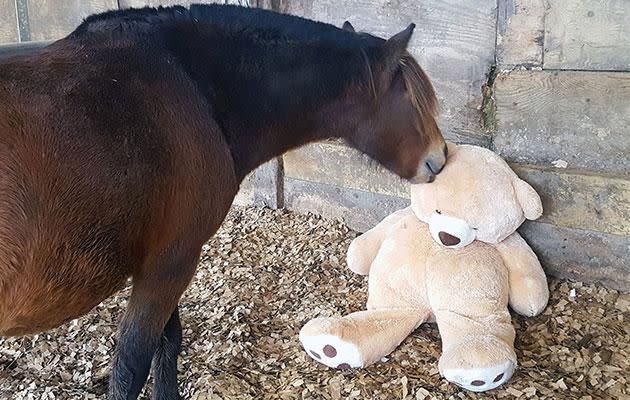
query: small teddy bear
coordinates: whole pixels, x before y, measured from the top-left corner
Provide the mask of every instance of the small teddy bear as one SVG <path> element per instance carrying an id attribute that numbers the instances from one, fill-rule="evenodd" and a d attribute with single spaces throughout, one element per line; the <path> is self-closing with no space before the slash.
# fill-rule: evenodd
<path id="1" fill-rule="evenodd" d="M 449 144 L 448 162 L 433 183 L 411 185 L 411 207 L 391 214 L 376 226 L 353 241 L 348 249 L 347 260 L 349 268 L 356 273 L 369 276 L 367 310 L 336 318 L 319 318 L 309 321 L 301 330 L 299 338 L 307 353 L 317 361 L 333 368 L 361 368 L 376 362 L 394 350 L 404 339 L 424 322 L 436 322 L 442 339 L 442 353 L 439 363 L 439 371 L 444 378 L 466 389 L 477 392 L 493 389 L 507 381 L 515 370 L 517 362 L 514 346 L 515 332 L 508 309 L 508 302 L 514 311 L 525 316 L 535 316 L 542 312 L 547 303 L 549 295 L 546 276 L 534 252 L 516 231 L 525 219 L 534 220 L 542 214 L 541 200 L 533 188 L 515 174 L 504 160 L 490 150 L 478 146 Z"/>

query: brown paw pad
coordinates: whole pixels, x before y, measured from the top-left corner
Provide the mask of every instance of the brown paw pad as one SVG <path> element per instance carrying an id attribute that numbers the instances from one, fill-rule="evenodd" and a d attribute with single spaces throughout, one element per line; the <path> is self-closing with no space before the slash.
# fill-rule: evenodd
<path id="1" fill-rule="evenodd" d="M 504 377 L 504 373 L 500 373 L 502 374 L 497 375 L 493 381 L 494 383 L 498 382 Z"/>
<path id="2" fill-rule="evenodd" d="M 471 385 L 474 386 L 481 386 L 485 385 L 485 382 L 481 380 L 475 380 L 471 382 Z"/>
<path id="3" fill-rule="evenodd" d="M 335 356 L 337 355 L 337 351 L 334 347 L 330 345 L 326 345 L 323 349 L 323 354 L 330 358 L 336 357 Z"/>
<path id="4" fill-rule="evenodd" d="M 346 370 L 351 368 L 351 366 L 347 363 L 341 363 L 343 364 L 339 364 L 337 368 L 342 370 Z"/>

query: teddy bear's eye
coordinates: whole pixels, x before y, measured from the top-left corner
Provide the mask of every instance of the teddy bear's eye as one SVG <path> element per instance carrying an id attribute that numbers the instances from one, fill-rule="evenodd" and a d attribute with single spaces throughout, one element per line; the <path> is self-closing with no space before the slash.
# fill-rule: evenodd
<path id="1" fill-rule="evenodd" d="M 435 211 L 436 213 L 441 215 L 442 214 L 441 211 L 436 209 Z"/>

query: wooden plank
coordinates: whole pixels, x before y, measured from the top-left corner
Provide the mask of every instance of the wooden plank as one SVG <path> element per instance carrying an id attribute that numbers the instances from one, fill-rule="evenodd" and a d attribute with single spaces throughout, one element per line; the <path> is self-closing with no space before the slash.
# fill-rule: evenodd
<path id="1" fill-rule="evenodd" d="M 281 159 L 274 159 L 262 165 L 248 175 L 241 184 L 239 192 L 234 200 L 234 204 L 243 206 L 250 205 L 273 208 L 275 209 L 283 207 L 282 178 L 282 164 Z"/>
<path id="2" fill-rule="evenodd" d="M 349 147 L 335 143 L 316 143 L 287 153 L 284 157 L 284 171 L 286 177 L 305 181 L 325 183 L 332 185 L 397 197 L 408 197 L 409 190 L 408 185 L 394 174 L 381 167 L 361 153 Z"/>
<path id="3" fill-rule="evenodd" d="M 413 21 L 417 25 L 410 46 L 410 50 L 426 70 L 434 85 L 440 99 L 441 115 L 441 125 L 447 137 L 452 140 L 488 145 L 489 137 L 481 126 L 480 109 L 482 101 L 481 88 L 487 79 L 486 75 L 494 61 L 494 47 L 496 32 L 496 0 L 436 0 L 425 2 L 414 0 L 352 0 L 348 1 L 328 0 L 291 0 L 284 11 L 312 19 L 324 21 L 339 26 L 348 19 L 356 28 L 386 38 L 403 29 Z"/>
<path id="4" fill-rule="evenodd" d="M 547 273 L 554 276 L 588 282 L 597 282 L 609 287 L 626 291 L 630 291 L 630 237 L 605 234 L 584 230 L 565 228 L 543 223 L 526 221 L 519 231 L 536 253 Z"/>
<path id="5" fill-rule="evenodd" d="M 545 9 L 544 0 L 499 0 L 498 4 L 499 8 L 497 32 L 497 45 L 496 54 L 498 66 L 511 66 L 524 65 L 530 67 L 541 67 L 543 60 L 543 46 Z"/>
<path id="6" fill-rule="evenodd" d="M 365 231 L 371 228 L 388 215 L 409 205 L 409 200 L 401 198 L 366 192 L 324 184 L 308 182 L 289 178 L 285 180 L 284 187 L 285 206 L 289 209 L 302 212 L 312 212 L 329 218 L 343 220 L 350 228 L 360 231 Z"/>
<path id="7" fill-rule="evenodd" d="M 630 73 L 617 73 L 566 71 L 516 71 L 500 74 L 496 79 L 494 92 L 497 108 L 497 130 L 494 140 L 495 150 L 509 161 L 520 163 L 548 166 L 556 160 L 565 160 L 569 167 L 620 175 L 626 177 L 630 176 L 630 103 Z"/>
<path id="8" fill-rule="evenodd" d="M 131 8 L 129 7 L 139 8 L 147 6 L 151 7 L 162 6 L 169 6 L 176 5 L 189 6 L 193 4 L 227 3 L 222 0 L 119 0 L 120 8 Z M 246 6 L 257 6 L 258 4 L 257 0 L 228 0 L 227 4 L 234 4 Z"/>
<path id="9" fill-rule="evenodd" d="M 17 43 L 0 46 L 0 59 L 7 58 L 18 55 L 26 55 L 34 53 L 53 42 L 49 41 L 42 41 L 40 42 L 33 42 Z"/>
<path id="10" fill-rule="evenodd" d="M 18 26 L 16 13 L 15 0 L 0 0 L 0 43 L 13 43 L 19 41 Z"/>
<path id="11" fill-rule="evenodd" d="M 586 175 L 558 169 L 552 170 L 512 165 L 516 173 L 534 187 L 542 198 L 544 213 L 539 221 L 570 228 L 585 229 L 611 234 L 630 236 L 630 179 L 625 179 L 594 175 Z"/>
<path id="12" fill-rule="evenodd" d="M 118 8 L 117 0 L 28 0 L 28 10 L 30 30 L 30 40 L 39 41 L 58 39 L 63 37 L 75 29 L 81 22 L 86 17 L 92 14 Z"/>
<path id="13" fill-rule="evenodd" d="M 26 42 L 31 41 L 31 32 L 29 15 L 28 10 L 28 0 L 15 0 L 15 5 L 18 22 L 18 33 L 20 38 L 20 42 Z"/>
<path id="14" fill-rule="evenodd" d="M 551 69 L 576 69 L 630 71 L 630 1 L 608 0 L 548 0 L 550 7 L 545 22 L 544 67 Z"/>

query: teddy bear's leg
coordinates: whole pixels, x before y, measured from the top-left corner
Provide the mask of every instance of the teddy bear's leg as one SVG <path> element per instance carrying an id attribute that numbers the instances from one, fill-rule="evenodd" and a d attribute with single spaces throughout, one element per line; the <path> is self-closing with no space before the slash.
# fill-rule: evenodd
<path id="1" fill-rule="evenodd" d="M 443 353 L 439 361 L 439 370 L 445 379 L 470 391 L 481 392 L 496 388 L 509 380 L 517 366 L 517 360 L 512 346 L 509 338 L 510 334 L 506 332 L 502 335 L 484 332 L 481 327 L 477 327 L 476 331 L 468 324 L 461 324 L 467 327 L 451 327 L 447 329 L 468 330 L 470 334 L 460 336 L 456 338 L 443 339 Z M 439 318 L 437 324 L 444 323 L 444 318 Z M 444 329 L 440 328 L 441 335 L 443 336 Z M 447 319 L 454 319 L 451 314 Z M 487 323 L 494 325 L 495 321 Z"/>
<path id="2" fill-rule="evenodd" d="M 474 263 L 460 268 L 449 268 L 446 263 L 428 271 L 432 284 L 428 285 L 429 300 L 433 309 L 442 340 L 443 353 L 439 362 L 439 369 L 444 378 L 468 390 L 480 392 L 495 388 L 506 382 L 512 376 L 517 364 L 516 355 L 513 348 L 515 333 L 508 310 L 508 286 L 507 272 L 503 269 L 493 267 L 491 260 L 478 260 L 478 264 Z"/>
<path id="3" fill-rule="evenodd" d="M 384 309 L 382 310 L 371 310 L 356 312 L 341 318 L 317 318 L 310 321 L 301 329 L 299 338 L 306 352 L 317 361 L 333 368 L 345 369 L 365 367 L 379 360 L 392 351 L 415 329 L 428 317 L 429 313 L 416 309 Z"/>

